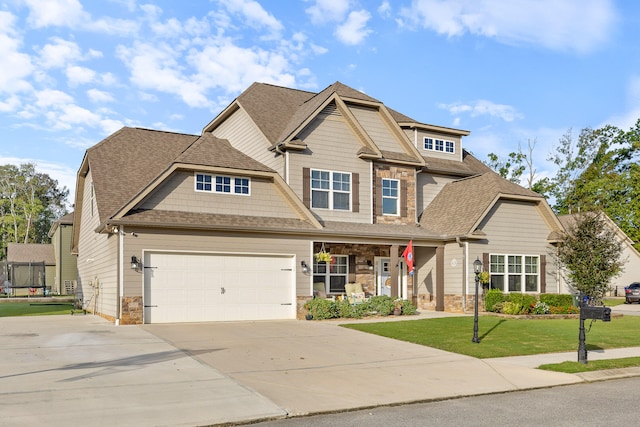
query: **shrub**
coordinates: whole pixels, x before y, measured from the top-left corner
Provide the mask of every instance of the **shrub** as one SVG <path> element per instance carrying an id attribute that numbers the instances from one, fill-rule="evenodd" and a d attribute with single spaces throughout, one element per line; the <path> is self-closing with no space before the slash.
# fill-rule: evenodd
<path id="1" fill-rule="evenodd" d="M 384 295 L 377 296 L 370 297 L 369 303 L 371 311 L 375 312 L 380 315 L 385 316 L 391 315 L 393 313 L 395 306 L 395 301 L 391 297 Z"/>
<path id="2" fill-rule="evenodd" d="M 358 304 L 354 305 L 350 304 L 348 300 L 344 299 L 335 302 L 337 317 L 344 318 L 361 318 L 367 315 L 371 311 L 370 306 L 368 301 Z"/>
<path id="3" fill-rule="evenodd" d="M 408 300 L 401 300 L 397 303 L 400 305 L 402 315 L 411 315 L 416 314 L 417 310 L 417 308 Z"/>
<path id="4" fill-rule="evenodd" d="M 322 320 L 334 318 L 338 318 L 338 313 L 336 305 L 334 301 L 328 299 L 320 298 L 315 298 L 310 300 L 305 303 L 304 308 L 308 310 L 315 320 Z"/>
<path id="5" fill-rule="evenodd" d="M 487 291 L 485 295 L 485 310 L 491 312 L 498 312 L 501 310 L 498 308 L 495 306 L 502 303 L 505 301 L 505 297 L 501 290 L 497 289 L 492 289 Z"/>
<path id="6" fill-rule="evenodd" d="M 554 306 L 558 307 L 567 306 L 573 306 L 574 302 L 573 301 L 573 295 L 567 294 L 540 294 L 540 301 L 545 303 L 549 306 Z"/>
<path id="7" fill-rule="evenodd" d="M 526 314 L 530 313 L 535 306 L 537 302 L 536 297 L 527 294 L 517 293 L 512 293 L 508 295 L 508 301 L 512 302 L 520 307 L 520 314 Z"/>
<path id="8" fill-rule="evenodd" d="M 549 309 L 549 313 L 552 314 L 578 314 L 580 313 L 580 309 L 578 307 L 570 306 L 550 306 Z"/>
<path id="9" fill-rule="evenodd" d="M 520 304 L 513 302 L 509 301 L 505 301 L 502 305 L 502 313 L 510 315 L 520 315 L 523 308 Z"/>
<path id="10" fill-rule="evenodd" d="M 546 303 L 539 301 L 538 301 L 533 308 L 531 312 L 532 314 L 536 314 L 540 315 L 547 314 L 550 312 L 550 308 Z"/>

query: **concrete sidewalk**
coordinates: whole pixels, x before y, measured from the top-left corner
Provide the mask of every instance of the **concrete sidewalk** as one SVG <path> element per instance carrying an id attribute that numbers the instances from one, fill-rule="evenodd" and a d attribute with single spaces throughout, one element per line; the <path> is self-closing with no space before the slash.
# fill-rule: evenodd
<path id="1" fill-rule="evenodd" d="M 338 322 L 285 321 L 116 326 L 96 316 L 7 317 L 0 320 L 0 420 L 7 426 L 63 426 L 79 424 L 90 426 L 193 426 L 240 422 L 307 414 L 554 386 L 599 379 L 534 369 L 538 364 L 577 359 L 577 353 L 483 360 L 342 328 Z M 589 352 L 589 359 L 640 356 L 640 348 Z M 418 317 L 443 317 L 451 314 L 428 312 Z M 639 371 L 624 371 L 607 375 L 640 375 Z M 389 317 L 388 321 L 407 320 Z"/>

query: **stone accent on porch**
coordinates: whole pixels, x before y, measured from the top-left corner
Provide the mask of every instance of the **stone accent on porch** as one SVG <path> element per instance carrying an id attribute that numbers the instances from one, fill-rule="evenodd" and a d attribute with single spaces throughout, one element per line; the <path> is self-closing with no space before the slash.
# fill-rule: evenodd
<path id="1" fill-rule="evenodd" d="M 122 297 L 122 310 L 120 324 L 123 325 L 129 325 L 142 324 L 143 320 L 143 307 L 142 296 L 136 296 L 132 297 Z"/>

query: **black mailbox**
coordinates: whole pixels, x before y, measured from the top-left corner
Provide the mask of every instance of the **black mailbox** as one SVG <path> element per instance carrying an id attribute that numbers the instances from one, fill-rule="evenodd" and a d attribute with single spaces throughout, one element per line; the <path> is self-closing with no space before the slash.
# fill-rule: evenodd
<path id="1" fill-rule="evenodd" d="M 602 306 L 583 306 L 580 311 L 580 315 L 582 319 L 592 319 L 601 320 L 606 322 L 611 320 L 611 308 Z"/>

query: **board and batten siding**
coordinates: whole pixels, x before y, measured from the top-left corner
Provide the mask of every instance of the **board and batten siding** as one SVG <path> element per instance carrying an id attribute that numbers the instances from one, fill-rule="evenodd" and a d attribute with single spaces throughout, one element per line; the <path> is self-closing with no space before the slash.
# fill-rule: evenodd
<path id="1" fill-rule="evenodd" d="M 282 156 L 277 156 L 272 152 L 268 150 L 271 144 L 255 124 L 244 110 L 241 108 L 236 111 L 222 123 L 212 131 L 213 135 L 219 138 L 228 140 L 232 146 L 250 157 L 275 170 L 282 176 L 284 176 L 284 161 Z"/>
<path id="2" fill-rule="evenodd" d="M 372 204 L 371 163 L 358 158 L 357 153 L 362 147 L 356 136 L 347 125 L 343 117 L 339 115 L 320 114 L 297 136 L 307 144 L 308 149 L 299 153 L 291 152 L 289 157 L 290 165 L 290 174 L 289 185 L 302 201 L 303 197 L 303 169 L 306 168 L 339 172 L 358 173 L 359 185 L 356 191 L 359 201 L 358 212 L 324 209 L 312 209 L 315 214 L 323 220 L 371 223 Z M 352 187 L 352 197 L 355 191 Z"/>
<path id="3" fill-rule="evenodd" d="M 124 236 L 124 254 L 126 259 L 134 255 L 143 260 L 145 252 L 168 252 L 220 254 L 264 254 L 294 256 L 296 260 L 295 264 L 296 272 L 296 296 L 310 296 L 312 276 L 304 275 L 299 267 L 303 259 L 308 265 L 312 265 L 311 250 L 311 244 L 308 238 L 283 237 L 273 234 L 242 234 L 235 232 L 213 232 L 181 230 L 149 229 L 136 228 L 134 237 L 127 231 Z M 126 267 L 124 273 L 124 297 L 143 296 L 144 279 L 143 274 Z M 144 274 L 153 274 L 153 266 L 148 266 Z M 175 284 L 179 286 L 189 284 Z M 243 267 L 239 264 L 238 269 Z"/>
<path id="4" fill-rule="evenodd" d="M 457 180 L 460 178 L 448 176 L 428 173 L 422 173 L 417 174 L 417 187 L 416 191 L 417 197 L 417 204 L 416 208 L 418 217 L 422 214 L 424 210 L 433 200 L 446 184 Z"/>
<path id="5" fill-rule="evenodd" d="M 539 210 L 533 202 L 500 200 L 496 203 L 479 228 L 487 235 L 488 244 L 470 244 L 470 259 L 483 259 L 483 253 L 511 255 L 531 255 L 535 256 L 546 255 L 546 292 L 554 293 L 558 291 L 557 270 L 553 263 L 554 248 L 546 241 L 552 230 L 542 216 Z M 469 273 L 469 282 L 474 284 L 473 269 Z"/>
<path id="6" fill-rule="evenodd" d="M 141 203 L 141 209 L 154 209 L 172 211 L 184 211 L 215 214 L 288 218 L 294 218 L 298 217 L 271 180 L 260 178 L 250 177 L 250 195 L 244 195 L 197 191 L 195 189 L 195 173 L 190 171 L 180 171 L 173 174 L 158 188 Z"/>
<path id="7" fill-rule="evenodd" d="M 99 218 L 97 208 L 91 196 L 91 176 L 90 171 L 86 178 L 84 189 L 82 210 L 81 214 L 77 264 L 78 268 L 78 286 L 83 305 L 86 309 L 115 318 L 117 313 L 117 289 L 118 285 L 117 276 L 118 267 L 117 250 L 117 235 L 98 234 L 94 230 L 99 226 Z"/>
<path id="8" fill-rule="evenodd" d="M 349 105 L 349 108 L 365 131 L 380 150 L 405 153 L 406 151 L 389 128 L 381 116 L 377 109 L 362 107 L 361 106 Z"/>

